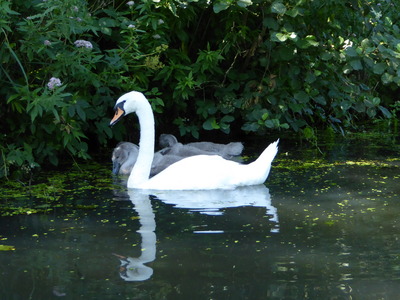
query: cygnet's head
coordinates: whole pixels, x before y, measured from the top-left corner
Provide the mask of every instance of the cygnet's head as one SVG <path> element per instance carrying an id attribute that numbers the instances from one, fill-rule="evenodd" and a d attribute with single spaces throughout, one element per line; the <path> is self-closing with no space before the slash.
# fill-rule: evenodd
<path id="1" fill-rule="evenodd" d="M 176 137 L 174 135 L 170 134 L 161 134 L 159 138 L 159 146 L 162 148 L 171 147 L 176 144 L 178 143 L 178 141 Z"/>
<path id="2" fill-rule="evenodd" d="M 112 173 L 116 175 L 119 174 L 130 174 L 131 170 L 137 159 L 139 149 L 137 145 L 129 142 L 120 142 L 117 146 L 113 151 L 112 155 L 113 169 Z"/>

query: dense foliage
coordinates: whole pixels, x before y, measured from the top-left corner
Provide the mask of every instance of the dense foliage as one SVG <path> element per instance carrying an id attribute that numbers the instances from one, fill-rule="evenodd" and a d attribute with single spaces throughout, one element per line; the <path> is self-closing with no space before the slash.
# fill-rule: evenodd
<path id="1" fill-rule="evenodd" d="M 397 124 L 397 116 L 400 106 L 398 95 L 400 80 L 400 30 L 398 25 L 400 4 L 389 0 L 356 1 L 258 0 L 194 0 L 90 1 L 76 0 L 10 1 L 0 0 L 0 98 L 0 177 L 8 175 L 11 167 L 27 172 L 45 162 L 56 165 L 66 152 L 73 157 L 88 158 L 92 148 L 106 146 L 108 142 L 127 138 L 123 125 L 112 131 L 108 125 L 115 99 L 121 94 L 134 89 L 144 91 L 152 103 L 160 131 L 192 135 L 198 138 L 200 130 L 218 130 L 227 133 L 233 130 L 262 133 L 275 129 L 294 130 L 311 139 L 316 128 L 331 128 L 340 133 L 365 121 L 386 118 Z"/>

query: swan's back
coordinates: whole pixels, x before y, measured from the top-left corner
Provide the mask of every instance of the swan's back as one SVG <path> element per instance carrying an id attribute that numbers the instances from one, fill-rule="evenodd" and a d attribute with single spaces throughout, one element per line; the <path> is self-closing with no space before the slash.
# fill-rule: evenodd
<path id="1" fill-rule="evenodd" d="M 170 166 L 162 172 L 142 184 L 139 188 L 161 190 L 192 190 L 215 189 L 232 189 L 239 186 L 255 185 L 264 183 L 269 174 L 272 162 L 277 152 L 277 146 L 278 140 L 268 146 L 256 161 L 247 165 L 240 164 L 233 161 L 228 160 L 216 155 L 211 156 L 207 155 L 192 156 L 179 161 Z"/>

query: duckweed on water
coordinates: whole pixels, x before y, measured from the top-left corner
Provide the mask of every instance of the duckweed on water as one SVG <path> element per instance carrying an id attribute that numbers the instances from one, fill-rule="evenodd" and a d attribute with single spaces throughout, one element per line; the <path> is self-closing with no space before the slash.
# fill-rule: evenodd
<path id="1" fill-rule="evenodd" d="M 350 225 L 353 219 L 371 218 L 376 213 L 380 211 L 390 209 L 390 201 L 400 199 L 400 190 L 396 188 L 400 175 L 400 158 L 388 158 L 383 160 L 352 160 L 336 161 L 331 163 L 324 160 L 305 161 L 290 159 L 278 159 L 273 167 L 271 174 L 267 184 L 271 188 L 281 188 L 274 193 L 275 197 L 289 195 L 292 199 L 296 199 L 298 206 L 293 214 L 302 218 L 303 225 L 297 227 L 298 231 L 310 226 L 323 225 L 332 226 L 339 222 L 346 222 Z M 303 211 L 298 210 L 303 207 Z"/>
<path id="2" fill-rule="evenodd" d="M 300 197 L 311 196 L 317 200 L 321 197 L 328 196 L 335 192 L 340 193 L 347 193 L 347 199 L 337 202 L 337 208 L 344 210 L 336 212 L 326 212 L 326 225 L 332 225 L 339 217 L 343 217 L 343 211 L 348 216 L 348 210 L 354 191 L 346 191 L 349 184 L 361 186 L 357 193 L 365 194 L 366 201 L 373 201 L 384 193 L 386 197 L 398 197 L 397 193 L 388 193 L 385 186 L 400 178 L 400 158 L 388 158 L 382 161 L 368 160 L 347 160 L 330 162 L 324 159 L 294 159 L 282 153 L 273 163 L 271 174 L 266 183 L 268 187 L 280 186 L 285 188 L 280 193 L 295 194 Z M 96 199 L 96 193 L 100 191 L 122 189 L 124 186 L 114 185 L 109 166 L 92 163 L 83 165 L 78 168 L 74 167 L 66 171 L 48 172 L 37 178 L 36 182 L 28 186 L 16 181 L 8 181 L 3 184 L 0 196 L 0 216 L 10 216 L 24 214 L 48 213 L 56 208 L 72 208 L 76 210 L 91 210 L 99 208 L 99 204 L 87 203 L 74 203 L 74 197 L 80 195 L 85 195 L 89 198 Z M 358 178 L 348 178 L 347 172 L 351 169 L 362 174 L 368 174 L 368 177 L 360 176 L 364 182 L 357 182 Z M 377 209 L 363 205 L 360 213 L 372 213 Z M 312 212 L 305 212 L 308 220 L 315 223 L 322 220 L 314 218 Z M 376 175 L 382 173 L 382 168 L 386 168 L 390 171 L 388 176 Z M 362 189 L 363 186 L 373 186 L 367 191 Z M 316 203 L 314 208 L 318 209 L 320 204 Z M 313 191 L 309 190 L 312 182 Z M 103 224 L 109 221 L 103 219 Z"/>
<path id="3" fill-rule="evenodd" d="M 78 209 L 94 209 L 98 205 L 88 204 L 90 205 L 76 203 L 72 203 L 75 196 L 87 193 L 94 197 L 95 191 L 114 190 L 119 188 L 113 185 L 113 180 L 109 167 L 94 163 L 90 163 L 80 167 L 81 168 L 73 167 L 67 171 L 47 172 L 38 176 L 35 181 L 28 185 L 19 181 L 6 181 L 1 185 L 2 192 L 0 195 L 0 216 L 9 216 L 25 214 L 47 213 L 56 208 L 68 207 L 72 205 Z"/>
<path id="4" fill-rule="evenodd" d="M 0 244 L 0 251 L 14 251 L 15 249 L 15 247 L 10 245 L 4 245 Z M 6 241 L 7 239 L 7 238 L 0 236 L 0 241 Z"/>

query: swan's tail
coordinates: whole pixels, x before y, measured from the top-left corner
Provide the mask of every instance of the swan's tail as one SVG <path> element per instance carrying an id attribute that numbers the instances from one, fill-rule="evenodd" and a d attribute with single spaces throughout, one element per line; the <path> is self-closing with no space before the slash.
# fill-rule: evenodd
<path id="1" fill-rule="evenodd" d="M 266 179 L 267 179 L 270 172 L 271 166 L 271 164 L 276 155 L 278 151 L 278 147 L 279 139 L 278 140 L 270 144 L 262 153 L 257 160 L 250 164 L 251 172 L 253 176 L 252 177 L 254 180 L 253 184 L 260 184 L 264 183 Z"/>
<path id="2" fill-rule="evenodd" d="M 266 164 L 271 164 L 276 155 L 278 151 L 278 147 L 279 139 L 269 145 L 262 153 L 257 160 L 256 159 L 257 164 L 268 165 Z"/>

